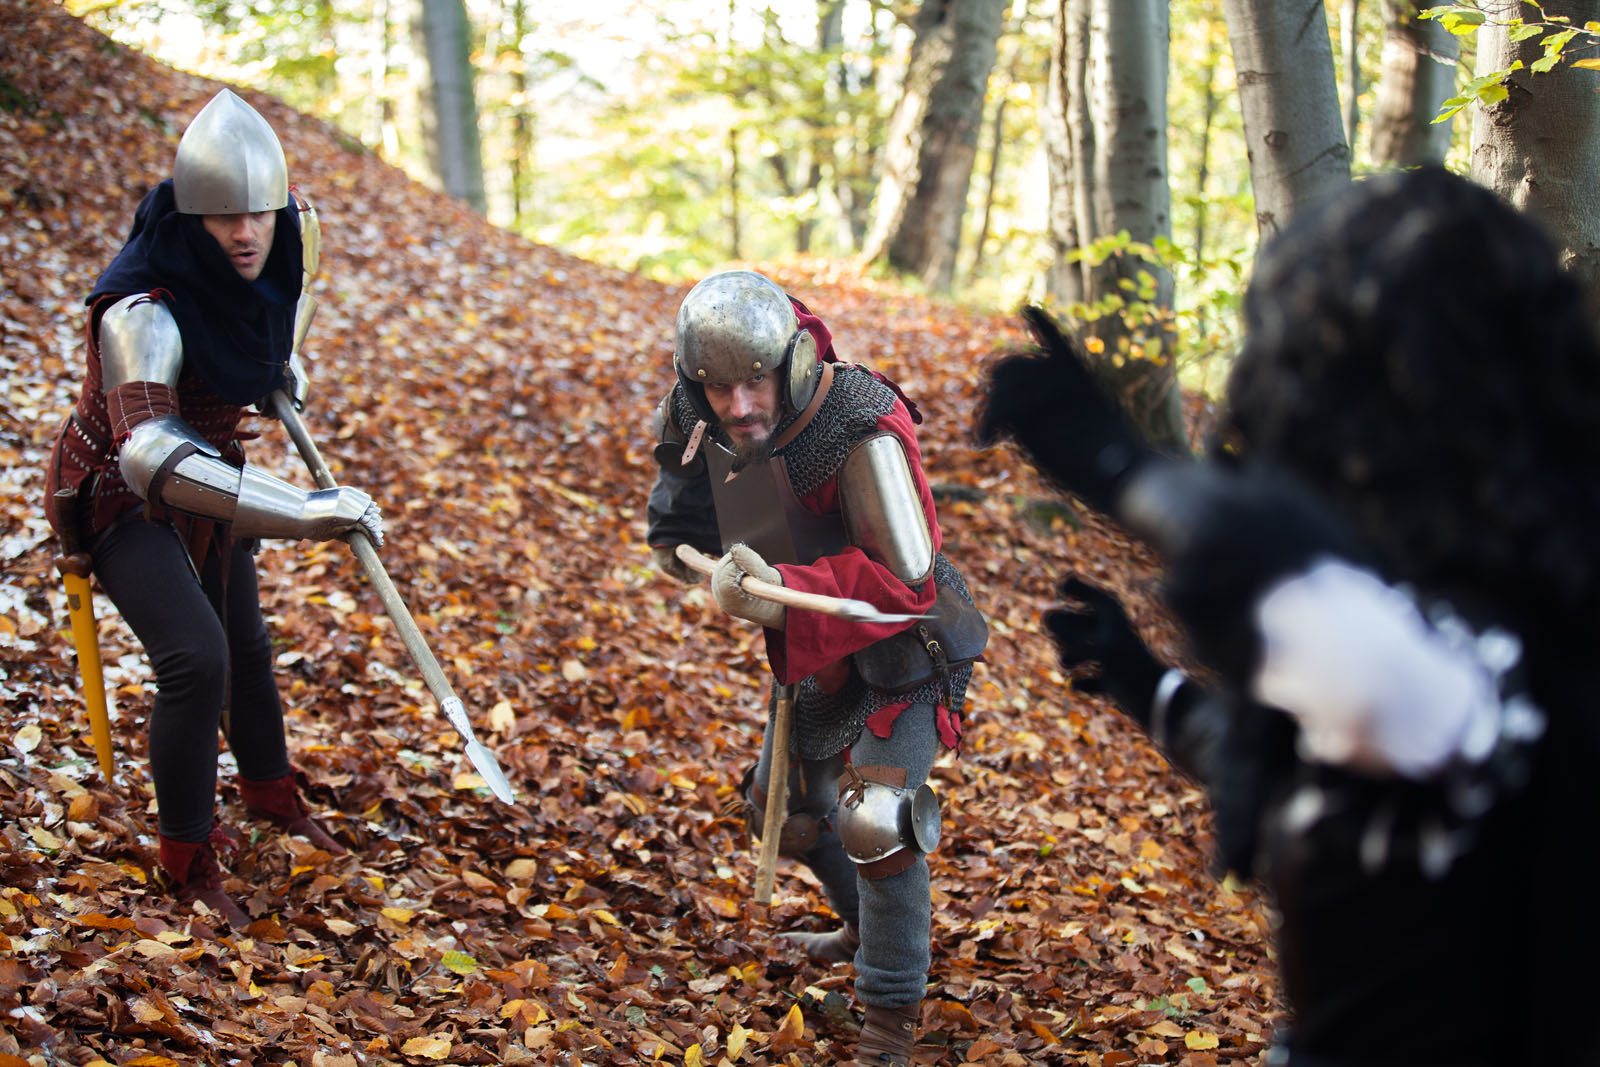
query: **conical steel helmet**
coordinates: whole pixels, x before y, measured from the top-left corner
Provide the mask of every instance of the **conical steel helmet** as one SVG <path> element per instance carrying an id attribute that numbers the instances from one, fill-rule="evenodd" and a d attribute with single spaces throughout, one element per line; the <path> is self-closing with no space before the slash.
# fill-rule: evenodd
<path id="1" fill-rule="evenodd" d="M 281 145 L 270 125 L 256 110 L 227 88 L 222 90 L 198 113 L 181 138 L 173 170 L 174 189 L 178 211 L 188 214 L 238 214 L 282 209 L 288 202 L 287 166 Z"/>

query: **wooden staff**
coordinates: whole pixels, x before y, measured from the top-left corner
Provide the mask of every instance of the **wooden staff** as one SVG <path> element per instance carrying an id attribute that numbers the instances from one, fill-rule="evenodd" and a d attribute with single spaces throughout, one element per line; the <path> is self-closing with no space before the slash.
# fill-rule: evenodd
<path id="1" fill-rule="evenodd" d="M 756 901 L 769 906 L 774 890 L 780 838 L 787 815 L 787 791 L 789 771 L 789 756 L 794 690 L 793 685 L 780 685 L 777 690 L 766 789 L 767 793 L 754 893 Z"/>
<path id="2" fill-rule="evenodd" d="M 813 611 L 854 622 L 885 623 L 908 621 L 930 617 L 923 614 L 900 614 L 884 612 L 867 602 L 857 599 L 834 597 L 795 590 L 745 574 L 739 580 L 739 587 L 751 596 L 789 607 Z M 710 576 L 719 561 L 686 544 L 677 544 L 675 554 L 685 565 L 702 574 Z"/>

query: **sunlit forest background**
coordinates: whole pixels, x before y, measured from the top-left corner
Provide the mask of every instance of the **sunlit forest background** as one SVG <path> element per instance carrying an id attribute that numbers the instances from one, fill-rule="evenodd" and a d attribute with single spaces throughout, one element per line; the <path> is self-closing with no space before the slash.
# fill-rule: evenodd
<path id="1" fill-rule="evenodd" d="M 668 281 L 692 278 L 731 261 L 760 262 L 800 255 L 854 259 L 862 254 L 889 123 L 904 90 L 916 5 L 888 0 L 700 3 L 693 0 L 468 0 L 465 6 L 482 161 L 482 210 L 491 222 L 582 257 Z M 365 0 L 256 3 L 210 0 L 86 3 L 68 4 L 110 35 L 179 68 L 265 91 L 336 124 L 354 142 L 425 181 L 440 185 L 417 100 L 428 73 L 411 3 Z M 1171 4 L 1168 109 L 1172 239 L 1159 251 L 1175 274 L 1174 305 L 1180 356 L 1189 384 L 1214 385 L 1220 369 L 1203 358 L 1231 349 L 1237 301 L 1258 236 L 1228 37 L 1218 3 L 1176 0 Z M 1054 5 L 1038 0 L 1009 0 L 983 100 L 983 116 L 949 293 L 962 301 L 1000 310 L 1045 297 L 1043 278 L 1054 253 L 1045 228 L 1048 196 L 1039 114 L 1045 98 Z M 1361 118 L 1372 108 L 1373 80 L 1383 39 L 1382 5 L 1328 1 L 1331 51 L 1345 79 L 1346 111 L 1357 116 L 1352 165 L 1357 174 L 1373 165 Z M 1466 124 L 1455 122 L 1450 153 L 1461 166 Z"/>

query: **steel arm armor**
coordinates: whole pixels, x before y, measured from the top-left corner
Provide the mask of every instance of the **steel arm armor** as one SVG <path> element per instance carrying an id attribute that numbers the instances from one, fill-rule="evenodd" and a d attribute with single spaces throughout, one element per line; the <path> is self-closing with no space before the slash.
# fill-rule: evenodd
<path id="1" fill-rule="evenodd" d="M 165 415 L 139 423 L 121 449 L 119 463 L 125 480 L 144 500 L 154 499 L 175 509 L 232 523 L 237 536 L 332 539 L 355 527 L 372 503 L 368 495 L 351 487 L 306 491 L 250 466 L 236 467 L 221 458 L 220 453 L 177 416 Z"/>
<path id="2" fill-rule="evenodd" d="M 366 494 L 348 487 L 308 492 L 249 466 L 239 468 L 222 459 L 220 451 L 176 414 L 165 414 L 137 423 L 119 449 L 119 466 L 126 483 L 143 499 L 196 515 L 232 522 L 237 536 L 331 539 L 353 528 L 373 502 Z M 101 319 L 99 339 L 105 392 L 130 382 L 151 381 L 175 387 L 183 366 L 182 340 L 169 311 L 159 302 L 138 295 L 118 302 Z"/>
<path id="3" fill-rule="evenodd" d="M 126 297 L 112 305 L 101 317 L 98 334 L 104 391 L 109 395 L 117 386 L 136 381 L 152 381 L 175 387 L 179 380 L 183 365 L 182 341 L 176 322 L 163 303 L 147 295 L 142 294 Z"/>
<path id="4" fill-rule="evenodd" d="M 930 576 L 934 562 L 933 536 L 902 442 L 892 433 L 878 433 L 863 440 L 848 453 L 839 472 L 839 497 L 849 541 L 908 585 L 918 585 Z"/>
<path id="5" fill-rule="evenodd" d="M 303 343 L 318 303 L 308 293 L 302 292 L 297 303 L 294 332 L 294 343 L 288 362 L 288 371 L 284 388 L 296 411 L 304 411 L 309 393 L 309 373 L 301 354 Z"/>

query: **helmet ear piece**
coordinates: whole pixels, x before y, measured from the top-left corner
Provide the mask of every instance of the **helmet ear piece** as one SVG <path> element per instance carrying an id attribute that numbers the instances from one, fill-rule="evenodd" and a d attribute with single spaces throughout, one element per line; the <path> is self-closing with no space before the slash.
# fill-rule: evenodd
<path id="1" fill-rule="evenodd" d="M 786 399 L 790 407 L 796 412 L 803 411 L 811 402 L 819 383 L 821 368 L 818 356 L 816 340 L 810 331 L 802 328 L 796 331 L 789 343 L 785 357 Z"/>

